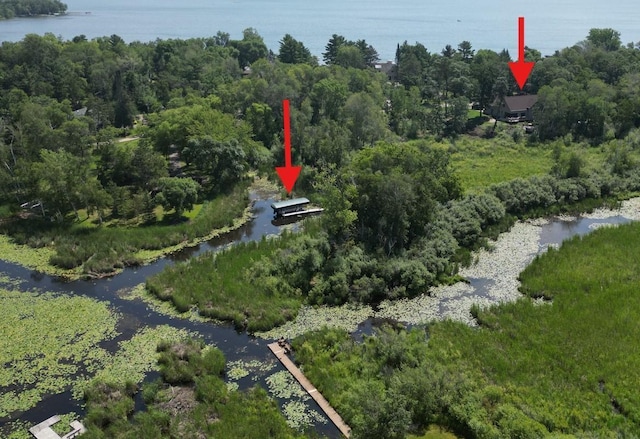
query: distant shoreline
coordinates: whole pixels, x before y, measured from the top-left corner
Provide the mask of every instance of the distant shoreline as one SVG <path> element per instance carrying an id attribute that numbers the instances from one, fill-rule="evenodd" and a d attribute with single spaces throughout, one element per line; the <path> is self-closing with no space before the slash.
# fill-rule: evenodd
<path id="1" fill-rule="evenodd" d="M 6 18 L 0 17 L 0 21 L 6 21 L 20 19 L 25 18 L 56 17 L 61 16 L 70 15 L 68 12 L 60 12 L 56 13 L 44 14 L 22 15 L 17 15 L 13 17 L 10 18 Z M 76 15 L 72 13 L 71 15 L 72 15 Z M 82 13 L 78 13 L 76 14 L 80 14 Z"/>

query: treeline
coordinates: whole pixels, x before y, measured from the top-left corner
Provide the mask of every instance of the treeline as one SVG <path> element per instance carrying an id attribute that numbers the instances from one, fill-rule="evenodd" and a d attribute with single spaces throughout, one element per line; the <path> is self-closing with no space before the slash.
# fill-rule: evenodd
<path id="1" fill-rule="evenodd" d="M 8 19 L 16 17 L 24 17 L 42 15 L 48 15 L 67 12 L 67 5 L 58 0 L 0 0 L 0 19 Z"/>
<path id="2" fill-rule="evenodd" d="M 544 58 L 533 48 L 525 48 L 525 59 L 536 63 L 529 81 L 525 84 L 524 93 L 539 94 L 539 100 L 534 110 L 538 139 L 547 140 L 571 134 L 575 139 L 586 139 L 597 144 L 606 139 L 624 137 L 631 128 L 638 127 L 640 119 L 637 82 L 640 57 L 638 46 L 631 43 L 625 46 L 621 42 L 619 32 L 612 29 L 592 29 L 584 41 Z M 413 136 L 426 129 L 431 132 L 460 132 L 464 127 L 462 116 L 470 101 L 478 103 L 479 108 L 486 108 L 500 98 L 520 92 L 506 64 L 512 58 L 506 49 L 499 53 L 482 49 L 476 52 L 468 41 L 464 41 L 455 49 L 449 45 L 439 53 L 430 53 L 424 45 L 403 43 L 397 47 L 397 78 L 405 89 L 395 89 L 391 97 L 391 125 L 400 135 Z M 434 120 L 445 120 L 446 125 L 439 130 L 433 124 Z"/>
<path id="3" fill-rule="evenodd" d="M 152 222 L 157 205 L 179 216 L 199 202 L 229 191 L 251 170 L 269 171 L 282 161 L 282 99 L 291 101 L 293 161 L 305 165 L 297 188 L 310 194 L 320 190 L 323 203 L 348 206 L 329 228 L 329 235 L 341 246 L 353 242 L 371 257 L 401 258 L 404 251 L 417 252 L 431 239 L 437 206 L 461 197 L 444 154 L 432 152 L 427 139 L 466 132 L 472 100 L 485 106 L 516 89 L 508 69 L 509 53 L 473 49 L 468 41 L 432 54 L 420 43 L 398 45 L 397 66 L 389 75 L 376 71 L 377 51 L 364 40 L 352 41 L 335 34 L 329 41 L 320 66 L 303 44 L 288 34 L 281 41 L 278 55 L 270 51 L 256 31 L 248 28 L 238 41 L 221 32 L 210 38 L 125 43 L 117 34 L 89 41 L 82 36 L 64 42 L 51 35 L 28 35 L 19 43 L 4 42 L 0 48 L 0 115 L 0 202 L 16 213 L 23 206 L 35 215 L 63 223 L 78 218 L 81 210 L 99 219 L 139 218 Z M 615 30 L 593 29 L 584 42 L 542 60 L 535 50 L 527 49 L 529 59 L 538 61 L 527 90 L 539 93 L 537 132 L 530 141 L 563 136 L 563 142 L 621 139 L 640 122 L 634 96 L 640 95 L 636 74 L 640 50 L 632 46 L 623 47 Z M 630 171 L 629 142 L 621 140 L 616 156 L 618 174 Z M 138 142 L 117 143 L 113 139 L 128 132 L 135 122 Z M 321 183 L 334 173 L 342 194 L 334 194 Z M 34 246 L 52 241 L 48 235 L 29 233 Z M 426 138 L 423 144 L 398 146 L 399 140 Z M 66 265 L 80 264 L 80 258 L 58 257 Z M 366 148 L 383 141 L 385 146 L 368 153 Z M 400 272 L 393 268 L 387 279 L 398 278 Z"/>

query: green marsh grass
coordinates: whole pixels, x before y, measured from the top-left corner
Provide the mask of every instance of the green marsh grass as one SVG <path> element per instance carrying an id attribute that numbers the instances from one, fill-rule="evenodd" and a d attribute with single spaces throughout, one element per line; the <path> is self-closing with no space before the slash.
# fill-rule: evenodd
<path id="1" fill-rule="evenodd" d="M 489 139 L 471 136 L 462 136 L 454 140 L 438 144 L 441 148 L 446 148 L 452 153 L 451 164 L 464 190 L 468 192 L 481 192 L 490 185 L 519 178 L 525 178 L 536 175 L 549 175 L 554 165 L 554 147 L 561 146 L 564 155 L 576 152 L 585 161 L 585 171 L 601 167 L 606 161 L 606 146 L 595 147 L 574 143 L 564 146 L 562 142 L 528 144 L 525 137 L 519 142 L 513 141 L 512 134 L 517 130 L 522 130 L 521 126 L 499 128 L 498 134 L 495 138 Z"/>
<path id="2" fill-rule="evenodd" d="M 269 258 L 278 251 L 287 247 L 295 235 L 285 232 L 282 236 L 275 238 L 264 238 L 258 242 L 242 243 L 215 254 L 208 253 L 179 264 L 169 267 L 147 280 L 147 289 L 163 300 L 170 300 L 180 313 L 187 311 L 195 304 L 202 315 L 213 318 L 233 322 L 236 327 L 246 329 L 251 332 L 270 329 L 294 318 L 303 302 L 303 296 L 292 296 L 279 293 L 277 287 L 252 282 L 251 267 L 255 264 L 260 264 L 262 258 Z"/>
<path id="3" fill-rule="evenodd" d="M 601 228 L 582 238 L 577 237 L 537 258 L 520 275 L 524 296 L 517 301 L 475 310 L 479 325 L 476 329 L 455 321 L 434 321 L 425 329 L 391 332 L 387 329 L 357 344 L 346 332 L 334 329 L 305 334 L 293 341 L 295 353 L 307 376 L 354 429 L 374 423 L 356 407 L 364 401 L 352 399 L 354 392 L 381 386 L 391 395 L 408 395 L 403 403 L 411 410 L 421 429 L 433 424 L 445 425 L 462 437 L 530 438 L 545 437 L 638 437 L 640 433 L 640 394 L 636 391 L 640 378 L 640 250 L 640 222 L 627 225 Z M 416 430 L 417 437 L 433 437 Z"/>
<path id="4" fill-rule="evenodd" d="M 455 323 L 437 323 L 430 328 L 431 348 L 440 352 L 456 351 L 459 368 L 482 374 L 487 381 L 499 386 L 505 398 L 529 416 L 552 431 L 640 433 L 640 398 L 635 385 L 640 382 L 640 354 L 638 335 L 640 331 L 640 224 L 636 223 L 615 228 L 602 228 L 582 238 L 577 237 L 565 242 L 559 250 L 552 250 L 538 258 L 521 274 L 522 292 L 531 297 L 552 300 L 552 306 L 535 306 L 528 298 L 477 312 L 481 330 L 475 330 Z"/>

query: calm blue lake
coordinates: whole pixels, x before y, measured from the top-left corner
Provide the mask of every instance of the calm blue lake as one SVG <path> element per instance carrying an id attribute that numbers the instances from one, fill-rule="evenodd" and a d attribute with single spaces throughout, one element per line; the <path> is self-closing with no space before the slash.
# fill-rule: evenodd
<path id="1" fill-rule="evenodd" d="M 611 27 L 621 32 L 624 43 L 640 41 L 640 4 L 635 0 L 564 0 L 512 1 L 444 0 L 324 0 L 196 0 L 186 1 L 164 0 L 67 0 L 70 15 L 62 17 L 28 18 L 0 22 L 0 41 L 14 41 L 22 39 L 25 34 L 50 32 L 68 39 L 80 34 L 90 37 L 118 34 L 127 41 L 212 36 L 219 30 L 230 33 L 233 38 L 240 38 L 242 30 L 248 27 L 256 28 L 273 52 L 278 52 L 278 42 L 286 32 L 302 41 L 316 55 L 320 56 L 332 34 L 337 33 L 353 40 L 363 38 L 377 49 L 383 60 L 394 58 L 396 43 L 420 41 L 431 51 L 440 51 L 447 43 L 455 46 L 463 40 L 470 40 L 474 48 L 508 49 L 514 57 L 517 53 L 517 16 L 524 16 L 526 20 L 526 44 L 539 50 L 545 55 L 583 40 L 592 27 Z"/>

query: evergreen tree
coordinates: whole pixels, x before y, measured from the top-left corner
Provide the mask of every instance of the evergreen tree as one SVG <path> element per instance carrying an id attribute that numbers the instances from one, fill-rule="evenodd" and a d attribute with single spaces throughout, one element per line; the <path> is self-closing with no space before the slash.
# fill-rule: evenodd
<path id="1" fill-rule="evenodd" d="M 342 35 L 333 34 L 331 38 L 325 48 L 326 51 L 323 54 L 323 61 L 327 64 L 335 64 L 338 54 L 340 48 L 347 43 L 346 39 Z"/>
<path id="2" fill-rule="evenodd" d="M 305 47 L 303 43 L 296 40 L 290 34 L 286 34 L 280 42 L 280 47 L 278 56 L 278 60 L 284 63 L 295 64 L 306 63 L 310 63 L 312 59 L 310 51 Z"/>

